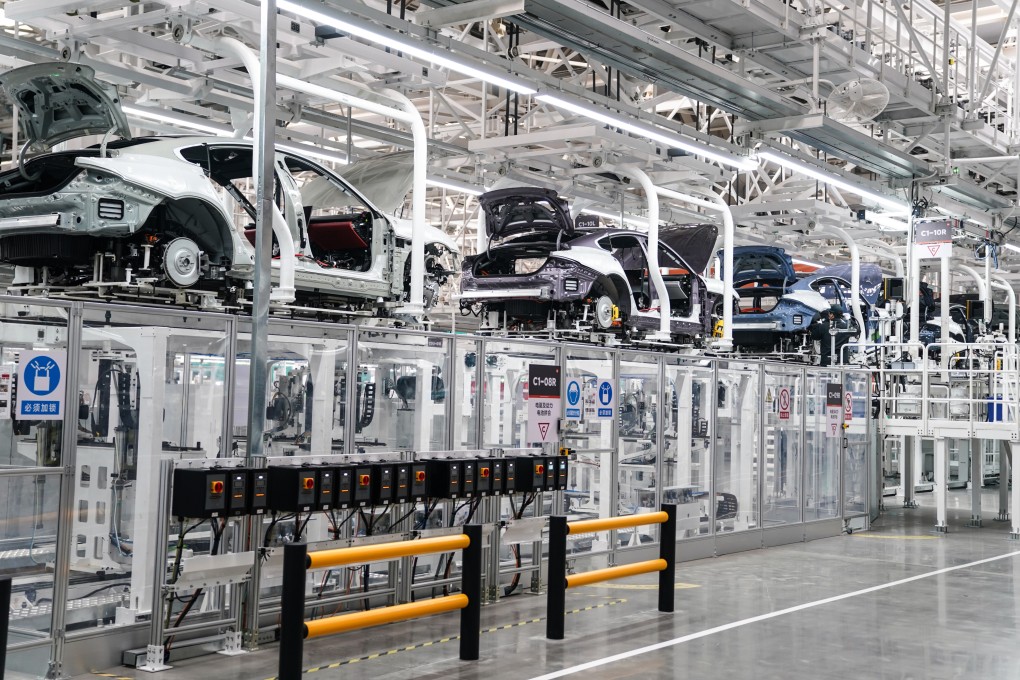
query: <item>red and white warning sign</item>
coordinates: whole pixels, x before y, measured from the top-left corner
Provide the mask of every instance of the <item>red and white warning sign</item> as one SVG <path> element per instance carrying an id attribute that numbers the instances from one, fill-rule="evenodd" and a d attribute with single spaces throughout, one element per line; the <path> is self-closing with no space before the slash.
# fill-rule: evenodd
<path id="1" fill-rule="evenodd" d="M 786 387 L 780 387 L 778 394 L 778 407 L 780 420 L 789 420 L 791 413 L 791 397 L 790 388 Z"/>
<path id="2" fill-rule="evenodd" d="M 916 246 L 920 259 L 943 258 L 951 257 L 952 251 L 952 243 L 935 243 Z"/>
<path id="3" fill-rule="evenodd" d="M 844 422 L 848 422 L 852 420 L 853 410 L 853 392 L 847 391 L 844 397 Z"/>
<path id="4" fill-rule="evenodd" d="M 825 433 L 827 438 L 835 438 L 839 436 L 839 431 L 842 424 L 842 411 L 843 397 L 844 393 L 842 384 L 838 383 L 827 383 L 825 403 L 826 420 Z"/>
<path id="5" fill-rule="evenodd" d="M 560 401 L 561 384 L 560 367 L 555 365 L 546 365 L 532 364 L 529 368 L 529 375 L 527 397 L 528 411 L 527 444 L 540 444 L 559 441 L 559 435 L 556 422 L 562 412 Z"/>

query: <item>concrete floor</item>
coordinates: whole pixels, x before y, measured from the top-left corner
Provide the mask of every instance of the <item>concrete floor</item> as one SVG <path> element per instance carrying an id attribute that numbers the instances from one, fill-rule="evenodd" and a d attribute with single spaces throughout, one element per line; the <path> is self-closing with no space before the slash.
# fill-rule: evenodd
<path id="1" fill-rule="evenodd" d="M 949 534 L 935 535 L 932 494 L 918 495 L 922 508 L 903 510 L 899 498 L 885 498 L 887 511 L 869 532 L 682 564 L 677 571 L 676 613 L 658 614 L 652 577 L 644 577 L 568 592 L 568 609 L 581 609 L 566 618 L 566 641 L 545 640 L 544 596 L 517 595 L 483 611 L 483 628 L 513 627 L 485 632 L 481 638 L 482 662 L 459 662 L 457 641 L 438 642 L 457 634 L 457 614 L 453 614 L 308 642 L 304 654 L 308 680 L 357 679 L 388 680 L 456 678 L 473 679 L 559 677 L 554 671 L 572 669 L 569 678 L 729 678 L 829 680 L 853 678 L 925 679 L 976 678 L 991 680 L 1020 677 L 1020 551 L 1020 543 L 1008 540 L 1008 524 L 992 521 L 997 511 L 997 491 L 986 491 L 984 528 L 965 528 L 970 516 L 968 491 L 951 492 Z M 231 679 L 264 680 L 276 675 L 277 645 L 234 658 L 206 657 L 184 662 L 157 676 L 159 680 Z M 151 675 L 123 668 L 102 671 L 107 677 L 152 679 Z M 988 562 L 927 576 L 933 572 L 991 558 Z M 633 655 L 619 661 L 598 661 L 620 653 Z M 633 650 L 657 643 L 662 647 L 634 654 Z M 853 593 L 892 583 L 888 588 Z M 817 601 L 851 594 L 835 601 Z"/>

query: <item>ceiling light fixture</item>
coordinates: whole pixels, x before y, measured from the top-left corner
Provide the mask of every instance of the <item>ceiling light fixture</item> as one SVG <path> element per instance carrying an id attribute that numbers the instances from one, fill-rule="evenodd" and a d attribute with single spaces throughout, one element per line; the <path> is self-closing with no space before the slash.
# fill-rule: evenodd
<path id="1" fill-rule="evenodd" d="M 490 73 L 476 67 L 425 48 L 406 38 L 401 38 L 398 32 L 383 32 L 367 29 L 328 13 L 313 9 L 289 0 L 278 0 L 277 5 L 278 9 L 298 15 L 320 24 L 329 26 L 341 32 L 347 33 L 375 44 L 397 50 L 405 54 L 482 81 L 521 94 L 536 94 L 536 89 L 521 82 Z"/>
<path id="2" fill-rule="evenodd" d="M 440 188 L 472 196 L 479 196 L 484 193 L 484 189 L 477 188 L 470 185 L 450 182 L 443 179 L 426 178 L 426 184 L 433 187 Z"/>
<path id="3" fill-rule="evenodd" d="M 128 115 L 204 132 L 219 136 L 231 136 L 231 131 L 225 127 L 217 127 L 160 111 L 143 107 L 125 105 L 121 107 L 124 113 Z"/>
<path id="4" fill-rule="evenodd" d="M 903 211 L 908 207 L 905 202 L 849 182 L 833 174 L 807 164 L 789 156 L 765 150 L 759 150 L 756 155 L 760 160 L 771 161 L 789 169 L 797 171 L 824 183 L 849 192 L 857 194 L 888 209 Z"/>
<path id="5" fill-rule="evenodd" d="M 232 131 L 224 127 L 218 127 L 189 119 L 146 108 L 127 105 L 121 108 L 127 115 L 143 119 L 212 134 L 221 137 L 233 137 Z M 345 164 L 349 162 L 346 154 L 321 149 L 308 144 L 293 141 L 289 143 L 277 143 L 275 148 L 335 163 Z M 244 141 L 252 141 L 253 137 L 244 137 Z"/>
<path id="6" fill-rule="evenodd" d="M 669 147 L 682 149 L 694 155 L 701 156 L 715 162 L 742 170 L 753 170 L 757 165 L 751 158 L 717 152 L 702 144 L 685 140 L 677 134 L 659 130 L 649 125 L 642 125 L 624 118 L 607 114 L 595 108 L 568 101 L 550 94 L 540 94 L 535 98 L 556 108 L 625 130 L 640 137 L 664 144 Z"/>

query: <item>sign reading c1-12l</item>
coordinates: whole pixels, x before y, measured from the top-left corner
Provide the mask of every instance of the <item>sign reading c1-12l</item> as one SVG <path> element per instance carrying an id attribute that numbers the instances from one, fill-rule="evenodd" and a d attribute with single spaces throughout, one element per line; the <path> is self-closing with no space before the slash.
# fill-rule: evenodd
<path id="1" fill-rule="evenodd" d="M 27 351 L 20 354 L 18 365 L 18 377 L 16 417 L 21 420 L 62 420 L 64 416 L 64 395 L 66 356 L 66 351 Z"/>

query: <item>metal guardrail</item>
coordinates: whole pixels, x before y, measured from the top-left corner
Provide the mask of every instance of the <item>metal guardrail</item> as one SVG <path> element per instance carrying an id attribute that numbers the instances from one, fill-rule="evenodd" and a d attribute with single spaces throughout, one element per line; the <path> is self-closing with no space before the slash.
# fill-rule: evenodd
<path id="1" fill-rule="evenodd" d="M 305 543 L 290 544 L 284 547 L 284 560 L 278 680 L 300 680 L 303 674 L 302 667 L 304 640 L 447 612 L 460 610 L 460 659 L 476 661 L 479 657 L 480 618 L 482 590 L 482 525 L 465 525 L 463 534 L 318 551 L 309 553 Z M 448 552 L 463 549 L 462 592 L 458 594 L 309 621 L 304 620 L 307 571 L 356 564 L 396 560 L 406 557 Z"/>
<path id="2" fill-rule="evenodd" d="M 547 638 L 557 640 L 564 639 L 565 613 L 565 595 L 567 589 L 646 573 L 659 572 L 658 611 L 670 613 L 674 611 L 674 577 L 676 558 L 676 505 L 664 504 L 659 512 L 571 522 L 564 516 L 550 516 L 549 555 L 549 583 L 547 593 Z M 660 536 L 660 555 L 658 559 L 611 567 L 570 575 L 566 575 L 567 545 L 567 536 L 643 526 L 652 524 L 662 524 Z"/>

